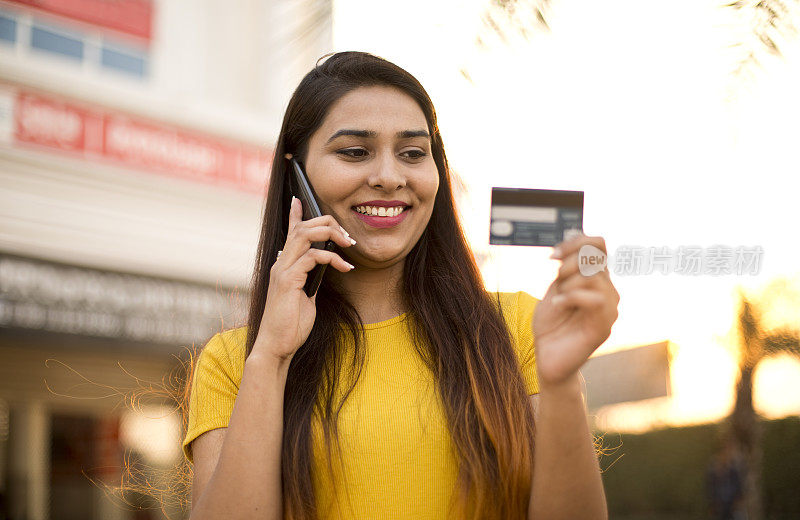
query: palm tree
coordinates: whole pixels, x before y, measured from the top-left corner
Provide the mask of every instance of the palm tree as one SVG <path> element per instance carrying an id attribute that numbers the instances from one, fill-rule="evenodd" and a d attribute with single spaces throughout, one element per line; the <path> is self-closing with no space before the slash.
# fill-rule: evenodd
<path id="1" fill-rule="evenodd" d="M 800 0 L 735 0 L 719 7 L 732 11 L 738 18 L 743 31 L 741 41 L 732 43 L 732 47 L 738 47 L 741 52 L 733 71 L 733 76 L 740 79 L 753 74 L 754 69 L 760 66 L 766 56 L 781 56 L 781 49 L 788 39 L 797 36 L 800 17 Z M 482 17 L 483 25 L 482 34 L 477 35 L 475 42 L 478 47 L 485 47 L 486 32 L 496 36 L 505 43 L 509 34 L 516 33 L 527 39 L 533 30 L 548 30 L 547 12 L 553 0 L 490 0 Z M 462 68 L 461 73 L 470 81 L 468 70 Z"/>
<path id="2" fill-rule="evenodd" d="M 800 15 L 800 0 L 737 0 L 723 6 L 733 10 L 740 15 L 741 20 L 750 29 L 741 42 L 733 44 L 743 50 L 734 72 L 734 76 L 741 77 L 752 74 L 752 70 L 760 65 L 766 55 L 781 56 L 781 49 L 786 39 L 797 35 L 796 21 Z"/>
<path id="3" fill-rule="evenodd" d="M 783 312 L 787 309 L 800 309 L 800 289 L 787 280 L 779 279 L 772 283 L 757 297 L 750 297 L 740 290 L 740 308 L 738 316 L 738 328 L 740 339 L 737 345 L 739 356 L 739 373 L 736 384 L 735 406 L 727 421 L 727 433 L 738 448 L 744 460 L 744 497 L 749 520 L 762 520 L 763 510 L 761 500 L 761 447 L 762 431 L 760 418 L 754 409 L 752 395 L 753 376 L 759 363 L 768 356 L 786 353 L 800 358 L 800 328 L 796 319 L 788 324 L 782 321 L 786 318 L 770 316 Z"/>

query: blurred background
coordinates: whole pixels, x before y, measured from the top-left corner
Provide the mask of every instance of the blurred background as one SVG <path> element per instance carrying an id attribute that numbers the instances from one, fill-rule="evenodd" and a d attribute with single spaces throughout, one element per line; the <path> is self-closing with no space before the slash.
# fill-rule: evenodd
<path id="1" fill-rule="evenodd" d="M 800 518 L 800 248 L 796 235 L 800 129 L 800 4 L 795 0 L 756 1 L 414 0 L 401 3 L 346 0 L 0 0 L 0 520 L 185 518 L 187 493 L 179 403 L 192 354 L 215 332 L 244 324 L 247 295 L 272 151 L 287 101 L 301 77 L 327 52 L 359 49 L 387 58 L 417 76 L 436 105 L 447 155 L 459 183 L 459 209 L 488 288 L 543 295 L 559 268 L 549 249 L 488 245 L 491 186 L 584 190 L 584 231 L 606 238 L 614 283 L 621 294 L 620 315 L 611 336 L 583 369 L 589 413 L 597 440 L 612 519 Z M 616 250 L 628 248 L 757 248 L 760 252 L 753 270 L 736 272 L 613 271 Z"/>

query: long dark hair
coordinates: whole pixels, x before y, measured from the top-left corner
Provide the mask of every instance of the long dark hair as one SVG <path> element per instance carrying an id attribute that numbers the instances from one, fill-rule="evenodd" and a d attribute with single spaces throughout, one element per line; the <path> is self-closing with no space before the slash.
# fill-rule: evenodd
<path id="1" fill-rule="evenodd" d="M 461 228 L 454 203 L 449 170 L 433 105 L 422 85 L 405 70 L 381 58 L 362 52 L 341 52 L 330 55 L 304 77 L 290 99 L 276 145 L 252 283 L 246 351 L 250 354 L 263 316 L 272 263 L 286 241 L 290 197 L 287 180 L 290 167 L 283 154 L 292 153 L 305 160 L 309 138 L 320 127 L 331 106 L 344 95 L 361 86 L 394 86 L 414 99 L 423 111 L 431 137 L 432 155 L 439 173 L 439 186 L 429 224 L 406 259 L 402 289 L 418 354 L 432 372 L 443 406 L 459 465 L 454 507 L 458 518 L 502 519 L 524 519 L 527 515 L 533 463 L 533 416 L 512 341 L 497 302 L 485 291 L 481 275 Z M 284 396 L 284 430 L 281 467 L 285 519 L 308 520 L 318 518 L 312 482 L 311 420 L 316 406 L 321 419 L 330 458 L 330 438 L 337 438 L 336 422 L 342 402 L 335 407 L 333 390 L 344 365 L 339 339 L 343 333 L 352 337 L 355 346 L 352 367 L 363 366 L 362 321 L 347 299 L 327 277 L 318 291 L 316 320 L 309 336 L 291 360 Z"/>

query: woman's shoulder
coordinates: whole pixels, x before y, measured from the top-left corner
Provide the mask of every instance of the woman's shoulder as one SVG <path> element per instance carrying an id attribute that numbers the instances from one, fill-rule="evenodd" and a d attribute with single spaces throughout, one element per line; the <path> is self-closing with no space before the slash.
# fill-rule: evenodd
<path id="1" fill-rule="evenodd" d="M 540 300 L 524 291 L 508 292 L 502 292 L 498 291 L 488 293 L 499 306 L 504 313 L 516 313 L 522 310 L 532 310 Z"/>
<path id="2" fill-rule="evenodd" d="M 198 363 L 202 365 L 212 365 L 236 381 L 240 381 L 244 366 L 246 355 L 247 326 L 242 326 L 221 331 L 213 335 L 206 343 L 200 353 Z"/>
<path id="3" fill-rule="evenodd" d="M 534 297 L 525 291 L 507 292 L 498 292 L 489 293 L 501 312 L 507 325 L 511 331 L 513 335 L 524 333 L 529 329 L 535 308 L 540 300 Z"/>

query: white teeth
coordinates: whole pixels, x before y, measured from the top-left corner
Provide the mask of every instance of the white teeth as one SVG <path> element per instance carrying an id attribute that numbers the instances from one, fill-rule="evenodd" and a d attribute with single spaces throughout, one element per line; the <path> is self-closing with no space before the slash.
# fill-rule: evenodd
<path id="1" fill-rule="evenodd" d="M 355 209 L 358 212 L 367 215 L 385 217 L 393 217 L 398 215 L 403 212 L 406 208 L 402 206 L 392 207 L 363 206 L 356 206 Z"/>

